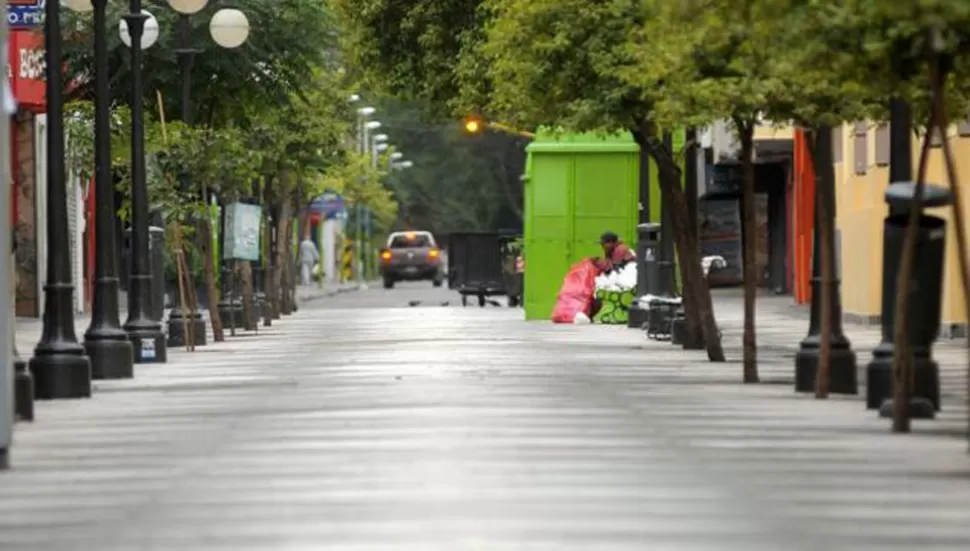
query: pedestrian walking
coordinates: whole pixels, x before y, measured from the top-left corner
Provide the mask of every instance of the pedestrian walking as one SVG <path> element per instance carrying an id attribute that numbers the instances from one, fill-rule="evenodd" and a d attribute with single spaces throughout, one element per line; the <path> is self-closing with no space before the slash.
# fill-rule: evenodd
<path id="1" fill-rule="evenodd" d="M 319 260 L 319 253 L 315 244 L 310 238 L 308 233 L 304 238 L 300 245 L 300 251 L 299 258 L 301 274 L 301 283 L 304 285 L 310 285 L 312 282 L 312 274 L 313 268 Z"/>

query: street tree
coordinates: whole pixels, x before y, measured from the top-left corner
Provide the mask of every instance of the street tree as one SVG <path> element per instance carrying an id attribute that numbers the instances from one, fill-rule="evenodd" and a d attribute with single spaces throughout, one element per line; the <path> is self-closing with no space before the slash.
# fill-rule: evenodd
<path id="1" fill-rule="evenodd" d="M 674 58 L 663 84 L 664 98 L 657 103 L 658 120 L 705 127 L 719 120 L 731 120 L 740 142 L 742 236 L 744 295 L 743 380 L 747 383 L 758 383 L 755 303 L 760 276 L 756 261 L 757 241 L 754 159 L 754 132 L 772 97 L 785 93 L 783 82 L 776 78 L 774 67 L 779 52 L 777 47 L 785 32 L 785 18 L 775 7 L 759 0 L 709 0 L 700 7 L 692 3 L 659 3 L 657 8 L 644 8 L 660 13 L 647 24 L 648 32 L 661 34 Z M 637 52 L 644 65 L 653 53 L 650 49 Z M 642 80 L 633 74 L 634 83 Z"/>
<path id="2" fill-rule="evenodd" d="M 688 231 L 688 203 L 682 187 L 683 177 L 678 155 L 662 138 L 662 134 L 687 122 L 668 119 L 664 125 L 655 117 L 667 91 L 665 81 L 672 76 L 675 43 L 669 42 L 671 30 L 650 22 L 661 13 L 660 3 L 616 0 L 594 3 L 572 0 L 487 0 L 481 11 L 487 12 L 482 40 L 464 53 L 469 58 L 458 67 L 465 112 L 476 107 L 511 125 L 529 127 L 548 126 L 579 131 L 614 132 L 621 128 L 630 131 L 640 146 L 643 164 L 651 157 L 657 165 L 662 198 L 671 215 L 687 307 L 688 330 L 692 336 L 702 335 L 711 361 L 725 360 L 713 312 L 711 297 L 703 275 L 696 231 Z"/>

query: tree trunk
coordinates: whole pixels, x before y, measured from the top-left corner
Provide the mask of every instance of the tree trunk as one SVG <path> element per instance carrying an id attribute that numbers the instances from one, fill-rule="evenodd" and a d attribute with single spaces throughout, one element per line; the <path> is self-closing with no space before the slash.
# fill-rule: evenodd
<path id="1" fill-rule="evenodd" d="M 249 331 L 254 331 L 257 329 L 258 319 L 254 311 L 255 307 L 252 265 L 249 261 L 237 261 L 238 275 L 242 284 L 243 305 L 244 327 Z"/>
<path id="2" fill-rule="evenodd" d="M 289 314 L 288 305 L 286 298 L 286 283 L 285 279 L 286 269 L 290 255 L 287 249 L 287 236 L 290 232 L 291 209 L 289 201 L 285 200 L 280 204 L 279 218 L 276 222 L 276 233 L 275 237 L 276 247 L 276 257 L 274 263 L 273 277 L 274 289 L 274 298 L 277 302 L 280 314 Z"/>
<path id="3" fill-rule="evenodd" d="M 295 260 L 293 252 L 293 233 L 291 229 L 283 237 L 284 253 L 283 257 L 285 262 L 283 266 L 283 295 L 284 313 L 290 315 L 296 311 L 295 297 L 296 287 L 296 281 Z M 292 225 L 292 217 L 290 222 Z"/>
<path id="4" fill-rule="evenodd" d="M 686 132 L 685 168 L 684 172 L 685 180 L 684 189 L 687 208 L 687 228 L 690 233 L 690 239 L 701 257 L 698 221 L 698 200 L 696 154 L 696 130 L 689 128 Z M 697 343 L 703 335 L 703 330 L 692 293 L 685 292 L 686 286 L 683 268 L 681 268 L 681 278 L 683 303 L 686 325 L 685 330 L 689 343 Z M 678 262 L 678 266 L 682 266 L 683 262 Z"/>
<path id="5" fill-rule="evenodd" d="M 671 209 L 671 217 L 674 228 L 674 239 L 681 271 L 685 295 L 691 294 L 690 300 L 696 308 L 696 315 L 700 324 L 709 360 L 713 362 L 724 362 L 725 358 L 715 319 L 710 291 L 703 275 L 699 248 L 694 234 L 686 228 L 688 218 L 686 197 L 680 186 L 681 172 L 672 155 L 657 139 L 656 130 L 650 121 L 639 121 L 638 132 L 642 140 L 641 147 L 646 147 L 658 166 L 659 182 L 663 201 L 668 202 Z"/>
<path id="6" fill-rule="evenodd" d="M 199 251 L 202 256 L 204 275 L 206 284 L 207 306 L 209 312 L 210 322 L 213 332 L 213 338 L 215 342 L 223 342 L 225 338 L 222 321 L 219 314 L 218 303 L 220 297 L 215 275 L 215 267 L 213 259 L 213 232 L 210 214 L 208 210 L 209 206 L 207 188 L 203 185 L 203 201 L 206 206 L 206 212 L 196 219 Z"/>
<path id="7" fill-rule="evenodd" d="M 834 185 L 830 155 L 832 127 L 824 125 L 817 128 L 812 134 L 814 146 L 812 154 L 816 183 L 815 206 L 816 211 L 815 223 L 819 225 L 819 246 L 815 249 L 819 255 L 821 290 L 819 314 L 820 346 L 815 385 L 815 397 L 821 399 L 828 398 L 831 378 L 832 312 L 835 289 L 834 285 L 835 279 L 834 260 L 835 250 L 834 228 L 835 222 L 830 208 L 834 203 Z"/>
<path id="8" fill-rule="evenodd" d="M 758 283 L 758 277 L 756 261 L 757 231 L 755 220 L 755 185 L 753 151 L 754 147 L 753 140 L 754 124 L 749 121 L 735 120 L 741 143 L 741 161 L 743 173 L 742 190 L 742 219 L 744 299 L 743 364 L 743 382 L 748 383 L 759 383 L 757 357 L 756 324 L 756 298 Z"/>

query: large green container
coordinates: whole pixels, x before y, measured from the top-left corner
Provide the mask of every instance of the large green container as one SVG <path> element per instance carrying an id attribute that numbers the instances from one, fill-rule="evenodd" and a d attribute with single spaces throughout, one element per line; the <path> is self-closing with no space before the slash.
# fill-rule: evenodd
<path id="1" fill-rule="evenodd" d="M 603 255 L 598 239 L 604 231 L 611 230 L 632 245 L 636 239 L 635 231 L 638 218 L 638 198 L 639 148 L 628 133 L 606 136 L 591 134 L 557 136 L 550 132 L 540 132 L 528 147 L 527 172 L 525 178 L 525 241 L 526 267 L 524 299 L 527 320 L 549 319 L 565 274 L 573 264 L 584 258 Z"/>

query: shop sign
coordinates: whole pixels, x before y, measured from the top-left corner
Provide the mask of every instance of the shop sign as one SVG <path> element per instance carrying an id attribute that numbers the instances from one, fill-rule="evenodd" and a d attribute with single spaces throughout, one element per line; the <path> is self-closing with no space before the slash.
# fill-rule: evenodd
<path id="1" fill-rule="evenodd" d="M 46 0 L 8 0 L 7 5 L 7 16 L 8 26 L 12 29 L 32 29 L 44 25 L 44 16 L 46 4 Z"/>
<path id="2" fill-rule="evenodd" d="M 12 87 L 13 94 L 18 103 L 41 108 L 46 107 L 46 61 L 44 45 L 44 38 L 43 33 L 25 30 L 13 30 L 10 34 L 8 74 Z"/>

